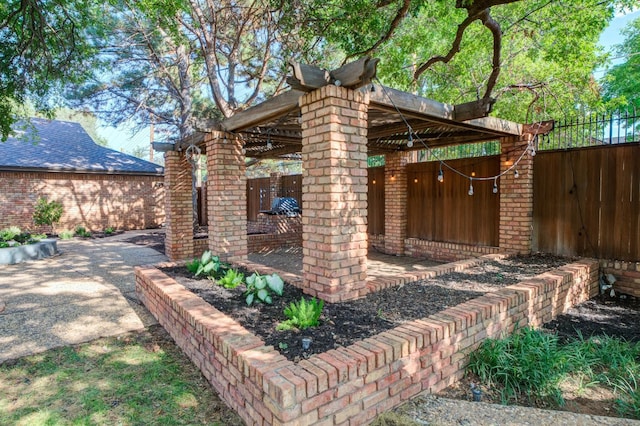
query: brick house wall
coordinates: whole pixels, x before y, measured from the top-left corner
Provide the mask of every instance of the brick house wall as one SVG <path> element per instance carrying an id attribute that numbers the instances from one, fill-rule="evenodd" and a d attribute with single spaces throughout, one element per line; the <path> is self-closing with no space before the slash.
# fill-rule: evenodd
<path id="1" fill-rule="evenodd" d="M 127 230 L 159 227 L 164 221 L 164 193 L 163 176 L 67 173 L 1 171 L 0 176 L 0 229 L 10 226 L 14 226 L 40 232 L 51 232 L 47 227 L 35 227 L 32 218 L 37 199 L 43 197 L 50 201 L 54 200 L 63 203 L 64 211 L 60 223 L 54 227 L 56 231 L 73 229 L 77 226 L 83 226 L 89 230 L 100 231 L 108 227 Z"/>

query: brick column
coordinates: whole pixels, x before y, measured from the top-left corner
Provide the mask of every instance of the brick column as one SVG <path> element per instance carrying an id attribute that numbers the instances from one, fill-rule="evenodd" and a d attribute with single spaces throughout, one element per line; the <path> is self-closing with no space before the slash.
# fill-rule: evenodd
<path id="1" fill-rule="evenodd" d="M 193 227 L 192 182 L 191 166 L 182 152 L 170 151 L 165 153 L 165 213 L 166 217 L 165 244 L 166 255 L 170 260 L 175 261 L 189 259 L 194 256 Z"/>
<path id="2" fill-rule="evenodd" d="M 533 208 L 533 158 L 527 151 L 514 170 L 501 177 L 499 190 L 500 200 L 499 247 L 507 253 L 517 253 L 526 254 L 531 252 L 532 242 Z M 500 162 L 501 172 L 505 171 L 516 162 L 531 140 L 531 135 L 526 134 L 520 137 L 501 138 L 501 158 Z M 515 176 L 515 169 L 518 173 L 518 177 Z"/>
<path id="3" fill-rule="evenodd" d="M 359 298 L 366 294 L 367 228 L 367 124 L 368 94 L 334 86 L 327 86 L 302 96 L 301 101 L 302 123 L 303 199 L 302 203 L 304 291 L 329 302 L 335 302 Z"/>
<path id="4" fill-rule="evenodd" d="M 407 178 L 406 165 L 407 161 L 406 154 L 397 152 L 385 155 L 385 243 L 385 252 L 388 254 L 400 255 L 405 255 L 405 244 L 407 224 Z"/>
<path id="5" fill-rule="evenodd" d="M 241 141 L 233 135 L 214 131 L 205 136 L 208 178 L 207 184 L 208 222 L 209 248 L 213 254 L 226 261 L 243 261 L 247 259 L 247 225 L 245 164 Z"/>

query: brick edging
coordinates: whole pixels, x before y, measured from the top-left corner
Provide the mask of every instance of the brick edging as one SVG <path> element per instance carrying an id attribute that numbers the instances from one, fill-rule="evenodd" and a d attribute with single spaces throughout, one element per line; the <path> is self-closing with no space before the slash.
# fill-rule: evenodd
<path id="1" fill-rule="evenodd" d="M 353 344 L 313 356 L 296 364 L 290 361 L 241 326 L 160 271 L 152 267 L 136 267 L 136 291 L 138 296 L 205 376 L 227 404 L 236 411 L 248 424 L 269 425 L 319 424 L 330 425 L 346 423 L 366 424 L 383 412 L 422 392 L 436 392 L 450 385 L 462 377 L 469 353 L 485 339 L 513 331 L 516 326 L 541 325 L 572 306 L 598 293 L 598 262 L 593 260 L 583 260 L 483 296 L 422 319 L 415 320 Z"/>

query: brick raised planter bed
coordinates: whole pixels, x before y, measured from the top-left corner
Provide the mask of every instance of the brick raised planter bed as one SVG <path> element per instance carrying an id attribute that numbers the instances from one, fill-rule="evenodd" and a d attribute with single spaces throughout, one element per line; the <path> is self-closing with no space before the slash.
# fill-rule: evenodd
<path id="1" fill-rule="evenodd" d="M 462 376 L 470 353 L 485 339 L 513 331 L 516 326 L 532 325 L 537 326 L 549 321 L 572 306 L 588 299 L 598 293 L 598 262 L 590 260 L 583 260 L 464 303 L 423 319 L 412 321 L 347 347 L 328 351 L 297 363 L 289 361 L 229 317 L 214 308 L 154 267 L 136 267 L 136 291 L 142 301 L 199 369 L 230 407 L 237 411 L 248 425 L 322 425 L 367 424 L 379 414 L 398 405 L 422 392 L 436 392 L 452 384 Z"/>

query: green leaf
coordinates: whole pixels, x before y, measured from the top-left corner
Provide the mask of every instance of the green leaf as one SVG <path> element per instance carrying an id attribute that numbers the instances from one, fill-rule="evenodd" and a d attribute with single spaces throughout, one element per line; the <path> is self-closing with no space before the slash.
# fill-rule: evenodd
<path id="1" fill-rule="evenodd" d="M 202 264 L 206 264 L 211 260 L 212 256 L 212 252 L 208 250 L 202 254 L 201 261 Z"/>
<path id="2" fill-rule="evenodd" d="M 246 301 L 247 305 L 251 306 L 254 300 L 255 296 L 253 293 L 249 293 L 246 298 Z"/>
<path id="3" fill-rule="evenodd" d="M 274 274 L 265 277 L 268 284 L 271 289 L 277 294 L 281 296 L 283 293 L 284 286 L 284 282 L 281 277 L 274 273 Z"/>
<path id="4" fill-rule="evenodd" d="M 265 289 L 260 289 L 257 293 L 258 298 L 263 301 L 266 301 L 269 296 L 269 294 L 267 290 Z"/>
<path id="5" fill-rule="evenodd" d="M 266 282 L 265 277 L 260 277 L 255 280 L 255 288 L 260 290 L 265 289 L 267 285 L 267 280 Z"/>

